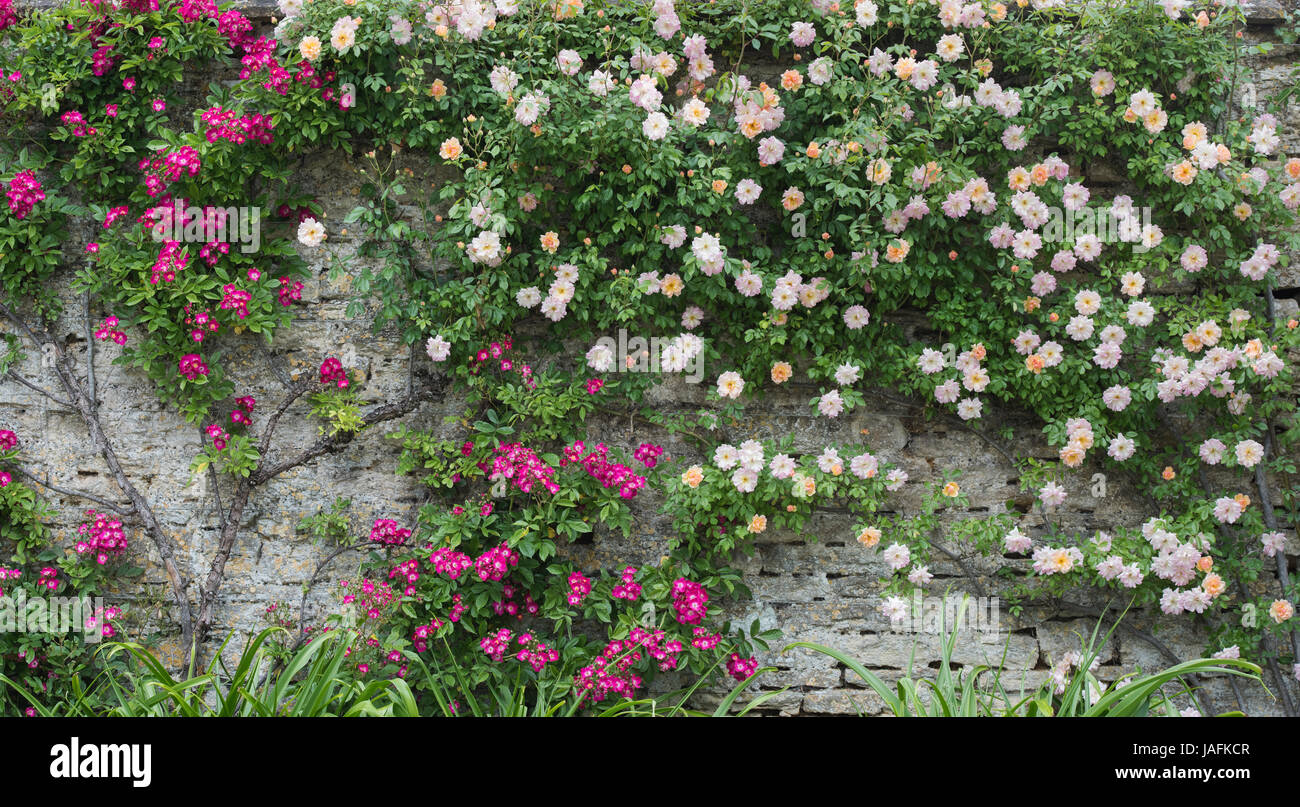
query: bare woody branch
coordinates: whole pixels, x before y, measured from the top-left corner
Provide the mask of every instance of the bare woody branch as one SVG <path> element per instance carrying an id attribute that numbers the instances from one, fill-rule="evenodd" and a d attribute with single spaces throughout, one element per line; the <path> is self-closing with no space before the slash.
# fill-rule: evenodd
<path id="1" fill-rule="evenodd" d="M 353 434 L 343 434 L 324 438 L 284 460 L 260 467 L 238 484 L 227 512 L 218 547 L 201 590 L 197 626 L 199 643 L 204 640 L 213 622 L 217 597 L 224 579 L 226 565 L 232 552 L 242 519 L 253 488 L 264 484 L 286 472 L 310 462 L 314 458 L 340 450 L 351 442 Z M 295 383 L 267 422 L 259 443 L 259 452 L 265 462 L 276 427 L 290 406 L 315 386 L 310 379 L 303 379 Z M 398 401 L 376 407 L 362 418 L 364 428 L 401 417 L 415 410 L 421 401 L 428 399 L 428 394 L 411 394 Z"/>
<path id="2" fill-rule="evenodd" d="M 124 470 L 98 416 L 96 406 L 71 369 L 68 356 L 61 342 L 47 333 L 41 340 L 31 325 L 16 315 L 9 307 L 0 302 L 0 313 L 13 322 L 36 344 L 50 344 L 54 346 L 55 359 L 54 368 L 72 408 L 79 414 L 97 451 L 103 458 L 117 486 L 130 502 L 134 516 L 139 519 L 158 552 L 168 578 L 170 590 L 177 609 L 182 635 L 182 647 L 192 648 L 194 638 L 193 617 L 186 591 L 187 586 L 176 563 L 174 543 L 158 522 L 148 502 L 129 479 Z"/>
<path id="3" fill-rule="evenodd" d="M 4 376 L 40 394 L 62 407 L 69 409 L 74 409 L 73 403 L 67 400 L 60 398 L 49 391 L 23 378 L 11 370 Z"/>
<path id="4" fill-rule="evenodd" d="M 88 492 L 76 489 L 62 487 L 48 482 L 48 474 L 44 480 L 19 465 L 14 469 L 23 476 L 47 489 L 70 497 L 79 498 L 94 502 L 119 515 L 126 516 L 134 513 L 134 507 L 129 504 L 122 505 L 111 502 Z"/>

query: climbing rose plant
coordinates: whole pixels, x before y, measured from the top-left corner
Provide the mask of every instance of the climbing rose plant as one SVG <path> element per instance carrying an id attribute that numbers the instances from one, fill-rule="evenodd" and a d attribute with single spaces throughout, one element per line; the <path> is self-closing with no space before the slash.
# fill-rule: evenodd
<path id="1" fill-rule="evenodd" d="M 802 530 L 817 507 L 844 505 L 859 519 L 852 538 L 889 565 L 880 610 L 901 620 L 911 591 L 931 585 L 930 552 L 947 542 L 1007 569 L 1006 596 L 1023 601 L 1093 588 L 1208 625 L 1212 653 L 1269 660 L 1285 694 L 1300 663 L 1285 537 L 1294 527 L 1297 321 L 1277 318 L 1272 288 L 1295 250 L 1300 160 L 1283 152 L 1277 116 L 1233 107 L 1243 21 L 1235 7 L 1170 0 L 1072 8 L 1058 2 L 608 2 L 282 0 L 274 32 L 205 0 L 98 0 L 0 20 L 5 39 L 0 95 L 11 124 L 4 146 L 8 215 L 0 220 L 0 293 L 15 325 L 1 370 L 19 366 L 22 311 L 51 324 L 64 307 L 51 281 L 68 262 L 102 317 L 94 338 L 206 435 L 191 470 L 234 487 L 241 512 L 253 486 L 293 466 L 264 455 L 284 409 L 308 393 L 328 451 L 351 434 L 415 408 L 361 409 L 351 368 L 329 355 L 271 411 L 251 397 L 227 359 L 250 339 L 276 346 L 312 278 L 349 281 L 355 314 L 370 306 L 465 403 L 459 438 L 407 425 L 398 430 L 402 472 L 416 474 L 433 498 L 416 513 L 379 513 L 339 618 L 366 623 L 372 643 L 355 649 L 357 675 L 404 675 L 440 651 L 469 668 L 471 684 L 522 679 L 590 701 L 634 696 L 654 671 L 718 669 L 744 681 L 768 632 L 705 626 L 718 615 L 710 596 L 747 593 L 730 560 L 769 528 Z M 798 448 L 793 440 L 725 439 L 715 429 L 742 425 L 747 403 L 797 383 L 813 416 L 835 421 L 890 387 L 927 413 L 970 429 L 1015 461 L 1046 526 L 1029 530 L 1016 509 L 985 518 L 940 519 L 969 501 L 955 470 L 921 481 L 862 444 Z M 673 527 L 660 563 L 579 569 L 562 549 L 597 529 L 631 532 L 631 503 L 644 487 L 657 491 Z M 1149 494 L 1150 518 L 1093 535 L 1071 534 L 1056 514 L 1096 471 Z M 363 164 L 358 205 L 336 222 L 294 177 L 299 154 L 341 149 Z M 612 448 L 585 435 L 584 420 L 596 411 L 637 416 L 689 443 L 697 462 L 654 443 Z M 642 403 L 658 380 L 691 367 L 708 381 L 700 412 L 668 415 Z M 999 408 L 1024 409 L 1042 420 L 1044 446 L 1014 458 L 987 419 Z M 20 575 L 34 571 L 25 547 L 42 536 L 30 494 L 0 493 L 30 528 L 13 537 Z M 191 112 L 176 91 L 183 77 L 216 64 L 233 75 Z M 361 542 L 340 513 L 321 513 L 307 528 L 338 546 Z M 269 231 L 247 252 L 229 211 L 250 208 Z M 602 338 L 620 330 L 663 337 L 652 358 Z M 77 553 L 82 564 L 128 547 L 111 531 Z M 225 569 L 219 552 L 197 616 L 201 635 Z M 894 494 L 927 484 L 919 511 L 905 513 Z M 408 164 L 433 165 L 430 183 Z"/>

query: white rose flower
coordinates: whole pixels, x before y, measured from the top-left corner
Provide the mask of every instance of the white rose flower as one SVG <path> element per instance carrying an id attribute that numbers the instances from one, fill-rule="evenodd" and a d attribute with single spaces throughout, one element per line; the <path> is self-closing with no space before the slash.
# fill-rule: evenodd
<path id="1" fill-rule="evenodd" d="M 444 361 L 450 356 L 451 344 L 442 338 L 441 335 L 436 335 L 428 340 L 426 346 L 426 351 L 431 359 L 436 362 L 440 362 Z"/>
<path id="2" fill-rule="evenodd" d="M 299 226 L 297 235 L 299 242 L 307 246 L 314 247 L 319 245 L 326 237 L 326 233 L 325 229 L 316 219 L 308 217 L 301 222 Z"/>

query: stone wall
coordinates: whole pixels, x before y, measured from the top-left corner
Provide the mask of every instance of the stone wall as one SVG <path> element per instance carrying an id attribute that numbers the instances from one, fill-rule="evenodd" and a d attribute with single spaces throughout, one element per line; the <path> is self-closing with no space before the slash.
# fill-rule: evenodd
<path id="1" fill-rule="evenodd" d="M 755 597 L 730 608 L 746 625 L 754 618 L 785 633 L 782 641 L 813 641 L 843 650 L 889 679 L 910 666 L 927 673 L 940 656 L 937 635 L 892 632 L 878 609 L 881 580 L 888 571 L 880 556 L 855 544 L 849 514 L 825 510 L 809 521 L 806 534 L 764 533 L 753 556 L 736 558 Z M 410 521 L 424 493 L 412 479 L 395 475 L 397 448 L 382 425 L 355 440 L 343 451 L 317 460 L 255 491 L 227 569 L 213 633 L 248 632 L 263 625 L 269 603 L 286 602 L 294 609 L 327 550 L 309 542 L 294 526 L 341 495 L 351 499 L 356 530 L 377 517 Z M 1007 453 L 1055 458 L 1032 416 L 987 407 L 982 431 L 990 435 L 1010 426 L 1015 438 L 996 446 L 955 420 L 924 420 L 919 406 L 886 390 L 868 391 L 868 405 L 834 421 L 810 416 L 807 401 L 816 390 L 795 384 L 748 407 L 747 421 L 716 436 L 729 441 L 794 434 L 798 448 L 816 452 L 829 443 L 866 441 L 883 460 L 901 465 L 918 484 L 946 469 L 960 468 L 973 512 L 951 514 L 952 519 L 1029 508 Z M 116 349 L 97 345 L 95 372 L 101 411 L 125 465 L 179 545 L 182 571 L 191 581 L 203 578 L 216 545 L 218 524 L 214 493 L 202 477 L 187 485 L 189 461 L 200 448 L 200 432 L 159 403 L 147 379 L 110 363 Z M 323 266 L 306 285 L 294 323 L 268 352 L 249 340 L 229 365 L 240 390 L 267 408 L 283 396 L 283 380 L 314 370 L 324 355 L 352 357 L 366 378 L 360 390 L 365 401 L 384 402 L 404 395 L 414 375 L 434 373 L 423 353 L 415 355 L 390 331 L 372 334 L 371 316 L 348 317 L 349 282 L 329 283 Z M 28 464 L 55 484 L 74 486 L 114 500 L 118 495 L 78 416 L 15 383 L 0 383 L 0 424 L 21 434 Z M 960 664 L 997 664 L 1005 654 L 1008 690 L 1033 689 L 1047 676 L 1050 664 L 1092 631 L 1099 602 L 1080 594 L 1078 603 L 1013 616 L 1002 607 L 998 634 L 963 634 L 955 656 Z M 759 659 L 780 668 L 762 686 L 790 689 L 765 703 L 765 709 L 783 714 L 879 712 L 883 705 L 859 680 L 825 657 L 799 651 Z M 1183 659 L 1198 656 L 1205 641 L 1186 619 L 1166 620 L 1131 614 L 1102 655 L 1101 678 L 1169 665 L 1161 646 Z M 659 494 L 646 489 L 635 501 L 636 528 L 630 541 L 598 530 L 592 541 L 567 550 L 584 569 L 654 562 L 664 554 L 665 517 L 658 513 Z M 1093 469 L 1068 476 L 1069 497 L 1060 518 L 1066 528 L 1087 531 L 1140 523 L 1153 513 L 1151 502 L 1112 477 L 1106 499 L 1094 499 L 1087 488 Z M 156 638 L 172 660 L 179 658 L 174 623 L 168 613 L 166 580 L 143 533 L 135 532 L 132 551 L 147 570 L 142 579 L 119 593 L 135 622 L 133 638 Z M 330 247 L 346 256 L 355 249 L 337 225 L 356 202 L 359 164 L 341 154 L 311 156 L 299 177 L 325 204 Z M 1286 85 L 1298 52 L 1294 46 L 1282 46 L 1252 62 L 1253 84 L 1243 85 L 1238 101 L 1260 105 Z M 952 561 L 937 558 L 932 564 L 935 594 L 948 587 L 977 596 L 988 590 L 995 565 L 976 556 Z M 688 457 L 692 446 L 622 417 L 594 416 L 589 425 L 591 438 L 627 446 L 645 440 L 664 442 L 671 455 Z M 317 621 L 335 606 L 336 581 L 355 569 L 355 555 L 336 559 L 307 597 L 309 621 Z M 652 393 L 660 409 L 694 411 L 703 401 L 704 387 L 668 382 Z M 442 419 L 460 411 L 460 402 L 451 396 L 424 405 L 399 422 L 456 433 Z M 275 444 L 292 447 L 317 438 L 301 402 L 282 421 Z M 57 328 L 85 366 L 87 327 L 75 297 Z M 1282 3 L 1251 5 L 1249 41 L 1273 41 Z M 1280 314 L 1294 313 L 1300 288 L 1300 262 L 1295 255 L 1278 291 Z M 49 499 L 59 510 L 56 533 L 69 537 L 87 503 L 52 494 Z M 20 372 L 48 388 L 57 382 L 34 349 Z M 1300 144 L 1300 111 L 1292 106 L 1285 122 L 1284 147 L 1293 153 Z M 1251 714 L 1278 714 L 1275 703 L 1256 689 L 1242 706 Z M 922 485 L 913 483 L 889 503 L 905 512 L 917 508 Z M 1213 681 L 1208 688 L 1215 708 L 1232 709 L 1235 700 L 1224 682 Z M 429 166 L 412 159 L 408 165 L 418 178 L 431 179 Z M 1022 519 L 1031 534 L 1043 521 L 1033 512 Z M 1287 547 L 1293 563 L 1300 548 L 1293 535 Z M 270 9 L 252 10 L 266 24 Z"/>

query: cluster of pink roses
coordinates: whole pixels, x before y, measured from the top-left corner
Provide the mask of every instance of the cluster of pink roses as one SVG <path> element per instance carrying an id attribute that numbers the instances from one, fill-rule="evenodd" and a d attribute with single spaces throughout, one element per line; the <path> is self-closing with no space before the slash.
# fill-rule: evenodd
<path id="1" fill-rule="evenodd" d="M 709 598 L 707 593 L 703 586 L 686 578 L 679 578 L 674 582 L 672 587 L 673 605 L 677 621 L 682 624 L 699 625 L 707 615 Z"/>
<path id="2" fill-rule="evenodd" d="M 151 269 L 150 283 L 156 285 L 160 281 L 169 283 L 174 281 L 177 273 L 185 268 L 189 261 L 189 254 L 181 247 L 180 243 L 174 240 L 166 240 L 163 245 L 155 262 Z"/>
<path id="3" fill-rule="evenodd" d="M 461 595 L 457 593 L 452 595 L 452 607 L 446 620 L 436 617 L 431 618 L 428 623 L 417 626 L 412 633 L 412 641 L 414 650 L 419 653 L 425 652 L 428 648 L 428 640 L 449 623 L 457 623 L 467 607 L 463 604 Z"/>
<path id="4" fill-rule="evenodd" d="M 224 109 L 218 105 L 205 110 L 200 116 L 203 123 L 209 127 L 204 135 L 210 144 L 222 138 L 238 145 L 251 141 L 266 145 L 273 143 L 274 139 L 272 133 L 274 125 L 270 117 L 259 113 L 246 113 L 239 116 L 235 110 Z"/>
<path id="5" fill-rule="evenodd" d="M 623 599 L 634 602 L 639 598 L 642 590 L 641 584 L 635 582 L 636 568 L 628 565 L 622 572 L 619 583 L 615 584 L 611 593 L 614 598 Z"/>
<path id="6" fill-rule="evenodd" d="M 126 550 L 128 543 L 120 521 L 115 519 L 111 519 L 91 509 L 86 514 L 89 520 L 79 525 L 78 534 L 82 537 L 76 542 L 75 549 L 78 554 L 92 554 L 100 566 L 106 564 L 111 556 L 118 555 Z"/>
<path id="7" fill-rule="evenodd" d="M 71 126 L 73 137 L 82 137 L 93 136 L 99 133 L 97 128 L 87 124 L 81 112 L 74 110 L 70 110 L 63 113 L 60 118 L 61 122 L 66 126 Z"/>
<path id="8" fill-rule="evenodd" d="M 732 653 L 729 658 L 726 665 L 727 671 L 736 681 L 744 681 L 756 672 L 758 665 L 756 658 L 743 658 L 737 653 Z"/>
<path id="9" fill-rule="evenodd" d="M 504 543 L 483 553 L 475 562 L 475 568 L 480 580 L 502 580 L 510 569 L 518 565 L 520 558 L 518 553 Z"/>
<path id="10" fill-rule="evenodd" d="M 641 462 L 648 469 L 653 469 L 658 462 L 658 458 L 663 454 L 664 450 L 663 446 L 649 443 L 641 443 L 634 452 L 634 459 Z"/>
<path id="11" fill-rule="evenodd" d="M 181 375 L 190 380 L 194 380 L 201 376 L 205 376 L 209 374 L 209 369 L 198 354 L 187 354 L 179 360 L 179 371 Z"/>
<path id="12" fill-rule="evenodd" d="M 11 430 L 4 429 L 0 429 L 0 451 L 9 451 L 16 448 L 18 441 L 16 433 Z"/>
<path id="13" fill-rule="evenodd" d="M 570 590 L 567 600 L 569 605 L 576 606 L 581 605 L 592 589 L 592 581 L 580 572 L 574 571 L 568 577 L 568 583 Z"/>
<path id="14" fill-rule="evenodd" d="M 294 302 L 301 300 L 302 291 L 304 287 L 302 281 L 294 281 L 287 277 L 281 277 L 279 280 L 279 289 L 278 293 L 279 301 L 282 306 L 288 307 Z"/>
<path id="15" fill-rule="evenodd" d="M 630 699 L 643 684 L 641 677 L 630 671 L 645 655 L 657 661 L 662 671 L 675 669 L 679 662 L 679 655 L 684 648 L 680 641 L 667 639 L 664 630 L 649 631 L 638 626 L 632 629 L 627 640 L 612 640 L 591 664 L 580 669 L 573 679 L 583 701 L 600 702 L 612 696 Z"/>
<path id="16" fill-rule="evenodd" d="M 403 591 L 403 596 L 414 597 L 416 592 L 415 585 L 420 578 L 418 558 L 411 558 L 391 568 L 387 577 L 391 580 L 397 579 L 405 584 Z M 376 539 L 372 530 L 372 540 Z"/>
<path id="17" fill-rule="evenodd" d="M 58 579 L 59 570 L 53 567 L 43 567 L 39 573 L 37 584 L 38 587 L 43 587 L 51 591 L 57 591 L 62 582 Z"/>
<path id="18" fill-rule="evenodd" d="M 324 360 L 321 365 L 319 371 L 319 381 L 323 384 L 334 384 L 340 389 L 349 387 L 349 383 L 347 375 L 343 368 L 341 363 L 337 358 L 329 357 Z"/>
<path id="19" fill-rule="evenodd" d="M 581 464 L 588 474 L 599 481 L 606 488 L 618 487 L 621 498 L 632 499 L 646 483 L 645 477 L 635 474 L 629 466 L 608 461 L 608 448 L 603 444 L 598 444 L 589 454 L 583 441 L 575 441 L 574 445 L 564 448 L 560 462 L 562 466 L 575 463 Z"/>
<path id="20" fill-rule="evenodd" d="M 29 170 L 16 173 L 8 184 L 7 196 L 9 209 L 18 221 L 26 218 L 31 212 L 35 205 L 46 198 L 41 185 L 34 172 Z"/>
<path id="21" fill-rule="evenodd" d="M 113 638 L 117 633 L 109 621 L 117 618 L 121 613 L 121 609 L 113 606 L 95 608 L 91 616 L 87 617 L 84 624 L 87 630 L 100 629 L 101 636 L 105 638 Z"/>
<path id="22" fill-rule="evenodd" d="M 21 569 L 10 569 L 0 566 L 0 584 L 4 583 L 5 581 L 19 578 L 22 574 Z M 0 597 L 4 597 L 4 589 L 2 585 L 0 585 Z"/>
<path id="23" fill-rule="evenodd" d="M 447 576 L 450 580 L 456 580 L 462 572 L 474 565 L 473 560 L 467 555 L 449 548 L 443 547 L 434 550 L 429 558 L 429 562 L 434 568 L 436 573 Z"/>
<path id="24" fill-rule="evenodd" d="M 174 151 L 165 151 L 151 159 L 147 157 L 141 159 L 138 165 L 140 171 L 145 173 L 146 192 L 153 197 L 161 197 L 169 185 L 179 180 L 184 176 L 193 177 L 199 173 L 202 163 L 198 151 L 189 146 L 183 146 Z"/>
<path id="25" fill-rule="evenodd" d="M 106 316 L 101 326 L 94 333 L 95 338 L 102 341 L 110 339 L 119 345 L 124 345 L 127 341 L 127 335 L 122 331 L 117 328 L 119 321 L 116 316 Z"/>
<path id="26" fill-rule="evenodd" d="M 539 604 L 532 598 L 530 593 L 517 587 L 509 582 L 505 582 L 502 588 L 502 598 L 492 602 L 493 612 L 498 616 L 508 616 L 523 620 L 524 615 L 536 615 L 540 610 Z M 523 595 L 522 605 L 517 598 L 519 594 Z"/>
<path id="27" fill-rule="evenodd" d="M 495 450 L 495 456 L 489 469 L 485 469 L 491 480 L 503 480 L 512 485 L 521 492 L 529 493 L 538 485 L 551 494 L 557 493 L 561 488 L 553 479 L 555 471 L 537 456 L 535 452 L 519 443 L 501 444 Z"/>
<path id="28" fill-rule="evenodd" d="M 257 401 L 251 396 L 243 396 L 235 399 L 235 409 L 231 410 L 230 417 L 231 422 L 237 425 L 247 426 L 251 425 L 251 414 Z"/>
<path id="29" fill-rule="evenodd" d="M 388 545 L 402 545 L 411 535 L 411 530 L 399 527 L 396 521 L 391 519 L 376 519 L 368 538 L 373 542 Z"/>
<path id="30" fill-rule="evenodd" d="M 376 620 L 380 618 L 384 609 L 397 600 L 397 596 L 387 584 L 382 582 L 377 583 L 365 577 L 359 587 L 359 593 L 346 593 L 342 599 L 344 604 L 356 604 L 366 615 L 367 619 Z M 344 580 L 339 583 L 344 589 L 349 589 L 350 585 L 349 581 Z"/>

